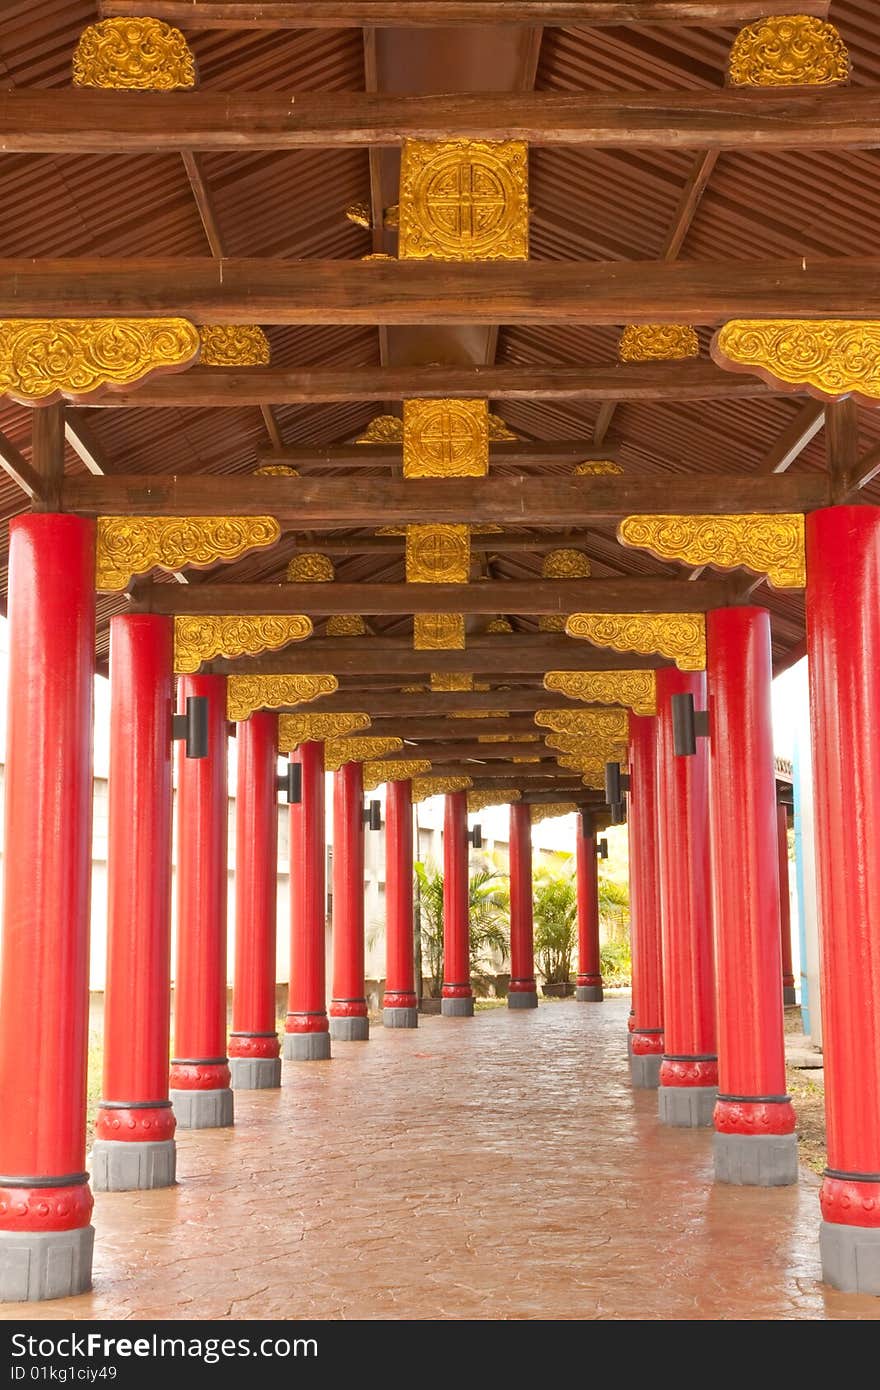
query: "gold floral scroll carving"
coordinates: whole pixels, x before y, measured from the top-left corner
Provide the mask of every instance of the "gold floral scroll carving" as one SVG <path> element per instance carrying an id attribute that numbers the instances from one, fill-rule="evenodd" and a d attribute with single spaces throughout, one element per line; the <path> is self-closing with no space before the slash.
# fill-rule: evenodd
<path id="1" fill-rule="evenodd" d="M 430 761 L 425 759 L 402 759 L 389 761 L 381 760 L 364 762 L 363 779 L 364 790 L 368 792 L 388 782 L 407 780 L 430 773 L 431 767 Z"/>
<path id="2" fill-rule="evenodd" d="M 466 642 L 464 614 L 452 613 L 427 613 L 414 615 L 414 636 L 413 645 L 415 650 L 464 650 Z"/>
<path id="3" fill-rule="evenodd" d="M 83 319 L 62 318 L 56 319 L 0 319 L 0 394 L 26 405 L 47 405 L 62 398 L 78 402 L 102 391 L 130 387 L 154 373 L 177 371 L 189 366 L 198 357 L 200 340 L 197 328 L 184 318 L 105 318 Z"/>
<path id="4" fill-rule="evenodd" d="M 430 677 L 430 687 L 433 692 L 470 692 L 474 690 L 474 679 L 472 674 L 468 673 L 456 672 L 458 673 L 432 673 Z"/>
<path id="5" fill-rule="evenodd" d="M 329 556 L 315 552 L 306 552 L 293 557 L 288 564 L 286 571 L 286 578 L 288 582 L 310 583 L 319 583 L 332 582 L 335 578 L 335 570 L 333 562 Z"/>
<path id="6" fill-rule="evenodd" d="M 530 816 L 533 824 L 539 823 L 545 819 L 554 818 L 576 813 L 579 807 L 573 802 L 558 802 L 560 803 L 532 804 L 530 808 Z"/>
<path id="7" fill-rule="evenodd" d="M 542 564 L 542 577 L 552 579 L 576 579 L 589 577 L 591 572 L 590 563 L 587 557 L 580 550 L 569 548 L 561 548 L 549 552 L 545 557 Z M 565 613 L 542 615 L 539 620 L 539 630 L 543 632 L 564 632 L 567 618 Z"/>
<path id="8" fill-rule="evenodd" d="M 490 621 L 486 629 L 487 634 L 511 634 L 514 630 L 510 620 L 502 616 L 498 616 Z"/>
<path id="9" fill-rule="evenodd" d="M 105 593 L 123 590 L 134 575 L 145 573 L 155 566 L 174 572 L 187 566 L 204 567 L 236 559 L 247 551 L 272 545 L 280 537 L 280 526 L 274 518 L 267 516 L 145 517 L 107 516 L 97 518 L 96 589 Z"/>
<path id="10" fill-rule="evenodd" d="M 496 414 L 489 412 L 487 418 L 489 440 L 497 442 L 514 442 L 521 438 L 502 418 Z"/>
<path id="11" fill-rule="evenodd" d="M 699 356 L 699 341 L 695 330 L 691 326 L 675 324 L 644 324 L 640 325 L 628 325 L 624 330 L 619 341 L 618 354 L 621 362 L 635 362 L 677 360 L 683 360 Z"/>
<path id="12" fill-rule="evenodd" d="M 421 524 L 408 526 L 406 534 L 406 578 L 408 583 L 468 583 L 470 571 L 470 539 L 468 525 Z"/>
<path id="13" fill-rule="evenodd" d="M 325 771 L 335 771 L 348 762 L 363 762 L 384 759 L 389 755 L 403 751 L 403 739 L 396 737 L 365 737 L 357 736 L 326 740 L 325 745 Z"/>
<path id="14" fill-rule="evenodd" d="M 356 201 L 345 208 L 344 215 L 349 222 L 366 230 L 372 230 L 373 224 L 372 212 L 369 203 L 365 201 Z"/>
<path id="15" fill-rule="evenodd" d="M 690 565 L 727 569 L 743 567 L 766 576 L 774 588 L 804 588 L 806 583 L 805 538 L 803 514 L 738 514 L 734 515 L 639 515 L 626 517 L 618 527 L 618 538 L 623 545 L 644 549 L 661 559 L 679 560 Z"/>
<path id="16" fill-rule="evenodd" d="M 400 175 L 399 259 L 433 259 L 449 261 L 522 260 L 528 259 L 528 149 L 524 141 L 489 142 L 461 139 L 437 143 L 411 140 L 404 141 Z"/>
<path id="17" fill-rule="evenodd" d="M 304 742 L 324 741 L 369 729 L 371 722 L 370 717 L 365 713 L 354 712 L 350 713 L 310 713 L 279 716 L 279 751 L 290 752 Z"/>
<path id="18" fill-rule="evenodd" d="M 582 778 L 584 785 L 594 788 L 604 788 L 604 781 L 606 758 L 579 756 L 572 754 L 560 754 L 556 760 L 558 765 L 565 770 L 578 773 Z"/>
<path id="19" fill-rule="evenodd" d="M 304 640 L 313 634 L 312 621 L 307 616 L 177 615 L 174 621 L 174 671 L 179 674 L 197 672 L 202 663 L 220 656 L 227 658 L 255 654 L 267 650 L 277 650 L 292 642 Z"/>
<path id="20" fill-rule="evenodd" d="M 90 25 L 82 32 L 73 56 L 73 82 L 75 86 L 147 91 L 167 91 L 192 88 L 196 85 L 197 75 L 194 58 L 180 30 L 161 21 L 146 17 L 105 19 Z"/>
<path id="21" fill-rule="evenodd" d="M 425 777 L 414 777 L 412 784 L 412 799 L 414 803 L 420 802 L 429 798 L 454 792 L 467 790 L 473 786 L 472 780 L 469 776 Z"/>
<path id="22" fill-rule="evenodd" d="M 308 675 L 252 675 L 230 676 L 227 681 L 227 718 L 233 722 L 240 722 L 247 719 L 255 710 L 276 708 L 310 702 L 323 696 L 334 693 L 338 688 L 337 677 L 327 674 Z"/>
<path id="23" fill-rule="evenodd" d="M 448 399 L 435 400 L 415 399 L 404 401 L 403 430 L 403 474 L 405 478 L 428 477 L 484 477 L 488 471 L 489 457 L 488 409 L 486 400 Z"/>
<path id="24" fill-rule="evenodd" d="M 497 719 L 509 717 L 509 711 L 503 710 L 482 711 L 478 710 L 465 710 L 461 711 L 450 711 L 447 717 L 451 719 Z"/>
<path id="25" fill-rule="evenodd" d="M 578 710 L 574 709 L 538 710 L 534 716 L 536 725 L 567 737 L 578 737 L 605 738 L 617 741 L 628 739 L 628 716 L 625 710 L 613 709 Z"/>
<path id="26" fill-rule="evenodd" d="M 821 399 L 835 399 L 849 395 L 869 406 L 876 406 L 880 397 L 880 320 L 731 320 L 714 335 L 710 348 L 711 355 L 718 364 L 732 370 L 752 373 L 778 387 L 804 390 Z"/>
<path id="27" fill-rule="evenodd" d="M 259 467 L 253 471 L 253 476 L 275 476 L 300 477 L 299 471 L 289 465 L 271 464 L 267 464 Z"/>
<path id="28" fill-rule="evenodd" d="M 327 619 L 325 630 L 327 636 L 334 637 L 351 637 L 368 635 L 367 627 L 364 619 L 361 615 L 351 614 L 333 615 Z"/>
<path id="29" fill-rule="evenodd" d="M 728 77 L 731 85 L 762 87 L 795 86 L 827 86 L 848 82 L 850 74 L 849 55 L 837 29 L 819 18 L 795 14 L 769 16 L 749 25 L 740 31 L 732 47 L 728 65 Z"/>
<path id="30" fill-rule="evenodd" d="M 475 813 L 492 806 L 507 804 L 520 800 L 522 793 L 518 789 L 501 787 L 486 791 L 469 791 L 467 797 L 467 808 L 469 813 Z"/>
<path id="31" fill-rule="evenodd" d="M 219 367 L 241 367 L 269 365 L 271 358 L 270 344 L 263 328 L 253 325 L 232 324 L 226 325 L 213 324 L 200 326 L 201 348 L 200 362 L 204 365 Z"/>
<path id="32" fill-rule="evenodd" d="M 659 613 L 651 614 L 598 614 L 582 613 L 571 615 L 566 626 L 566 632 L 571 637 L 586 640 L 596 645 L 619 651 L 634 651 L 642 653 L 657 653 L 674 661 L 680 670 L 704 670 L 706 662 L 705 620 L 703 614 Z"/>
<path id="33" fill-rule="evenodd" d="M 545 689 L 587 703 L 627 705 L 635 714 L 649 716 L 656 714 L 656 676 L 653 670 L 632 671 L 582 672 L 546 672 L 543 683 Z M 535 717 L 536 723 L 553 728 L 559 726 L 548 722 L 547 716 L 552 715 L 559 718 L 577 711 L 540 711 Z"/>
<path id="34" fill-rule="evenodd" d="M 367 445 L 372 444 L 403 443 L 403 422 L 401 418 L 390 414 L 382 414 L 373 418 L 363 432 L 355 439 L 355 443 Z"/>
<path id="35" fill-rule="evenodd" d="M 615 462 L 608 460 L 597 460 L 593 461 L 582 462 L 576 465 L 573 471 L 574 476 L 605 475 L 618 475 L 623 473 L 623 468 Z"/>

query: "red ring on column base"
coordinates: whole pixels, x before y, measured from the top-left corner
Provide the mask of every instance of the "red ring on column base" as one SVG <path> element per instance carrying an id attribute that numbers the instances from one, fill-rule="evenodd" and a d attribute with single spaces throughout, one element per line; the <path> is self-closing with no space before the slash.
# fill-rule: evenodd
<path id="1" fill-rule="evenodd" d="M 662 1033 L 653 1033 L 641 1032 L 634 1028 L 632 1035 L 632 1051 L 634 1055 L 662 1055 L 664 1051 L 664 1038 Z"/>
<path id="2" fill-rule="evenodd" d="M 579 987 L 603 987 L 603 981 L 600 974 L 595 973 L 591 974 L 578 974 L 576 977 L 576 985 Z M 633 1031 L 634 1021 L 632 1023 L 628 1023 L 629 1031 Z"/>
<path id="3" fill-rule="evenodd" d="M 636 1020 L 634 1012 L 631 1011 L 627 1019 L 627 1028 L 628 1032 L 633 1033 L 636 1028 Z"/>
<path id="4" fill-rule="evenodd" d="M 331 1000 L 329 1011 L 330 1018 L 350 1018 L 355 1017 L 364 1018 L 368 1017 L 368 1007 L 365 999 L 358 1000 Z"/>
<path id="5" fill-rule="evenodd" d="M 285 1033 L 290 1034 L 317 1033 L 325 1033 L 329 1031 L 329 1022 L 326 1014 L 308 1013 L 301 1014 L 288 1014 L 285 1021 Z"/>
<path id="6" fill-rule="evenodd" d="M 99 1107 L 95 1124 L 95 1138 L 102 1140 L 121 1142 L 160 1142 L 172 1139 L 176 1129 L 176 1122 L 172 1108 L 168 1106 L 152 1108 L 140 1107 L 129 1109 Z"/>
<path id="7" fill-rule="evenodd" d="M 418 1003 L 417 997 L 414 992 L 396 991 L 385 991 L 383 998 L 383 1008 L 387 1009 L 398 1008 L 418 1008 Z"/>
<path id="8" fill-rule="evenodd" d="M 533 977 L 529 979 L 519 979 L 510 981 L 508 987 L 508 993 L 535 993 L 537 988 L 535 979 Z"/>
<path id="9" fill-rule="evenodd" d="M 783 988 L 795 988 L 795 979 L 793 975 L 782 975 L 782 982 Z"/>
<path id="10" fill-rule="evenodd" d="M 238 1033 L 229 1035 L 228 1046 L 228 1055 L 233 1058 L 258 1059 L 266 1058 L 273 1059 L 280 1056 L 280 1045 L 277 1035 L 245 1034 Z"/>
<path id="11" fill-rule="evenodd" d="M 227 1064 L 207 1063 L 172 1063 L 170 1070 L 170 1090 L 192 1090 L 203 1091 L 228 1088 L 230 1084 L 230 1071 Z"/>
<path id="12" fill-rule="evenodd" d="M 794 1133 L 796 1126 L 796 1117 L 790 1099 L 777 1102 L 717 1100 L 713 1115 L 714 1127 L 717 1133 L 748 1135 L 784 1135 Z"/>
<path id="13" fill-rule="evenodd" d="M 880 1227 L 880 1182 L 851 1180 L 831 1177 L 825 1174 L 820 1191 L 820 1205 L 823 1218 L 827 1223 L 851 1226 L 876 1228 Z"/>
<path id="14" fill-rule="evenodd" d="M 660 1065 L 659 1080 L 660 1086 L 671 1087 L 703 1087 L 716 1086 L 718 1079 L 717 1060 L 672 1060 L 664 1058 Z"/>
<path id="15" fill-rule="evenodd" d="M 473 997 L 473 992 L 470 984 L 444 984 L 441 991 L 441 998 L 469 998 Z"/>
<path id="16" fill-rule="evenodd" d="M 90 1224 L 93 1206 L 93 1198 L 88 1183 L 72 1186 L 53 1188 L 0 1188 L 0 1231 L 21 1232 L 63 1231 L 84 1228 Z"/>

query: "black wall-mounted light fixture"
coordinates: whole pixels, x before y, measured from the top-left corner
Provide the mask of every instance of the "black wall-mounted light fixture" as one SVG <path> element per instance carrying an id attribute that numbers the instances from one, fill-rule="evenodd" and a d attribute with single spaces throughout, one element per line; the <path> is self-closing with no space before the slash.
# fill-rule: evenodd
<path id="1" fill-rule="evenodd" d="M 630 790 L 630 775 L 621 774 L 620 762 L 607 762 L 605 766 L 605 803 L 612 807 L 623 804 L 624 793 Z"/>
<path id="2" fill-rule="evenodd" d="M 621 801 L 622 802 L 610 804 L 610 821 L 611 825 L 623 825 L 627 823 L 626 806 L 625 802 Z"/>
<path id="3" fill-rule="evenodd" d="M 193 759 L 202 759 L 208 756 L 208 698 L 204 696 L 187 696 L 185 713 L 174 713 L 172 720 L 172 740 L 185 742 L 185 757 Z"/>
<path id="4" fill-rule="evenodd" d="M 379 800 L 373 799 L 363 810 L 364 824 L 371 831 L 381 831 L 381 804 Z"/>
<path id="5" fill-rule="evenodd" d="M 467 833 L 467 842 L 475 849 L 481 849 L 483 846 L 483 842 L 481 825 L 477 823 Z"/>
<path id="6" fill-rule="evenodd" d="M 609 851 L 607 838 L 604 838 L 596 843 L 596 847 L 597 857 L 603 860 L 607 860 Z"/>
<path id="7" fill-rule="evenodd" d="M 287 765 L 287 770 L 277 776 L 277 785 L 279 790 L 285 794 L 285 800 L 287 804 L 300 804 L 302 800 L 302 765 L 290 759 Z"/>
<path id="8" fill-rule="evenodd" d="M 676 756 L 692 756 L 696 754 L 696 741 L 698 737 L 709 737 L 709 719 L 707 710 L 697 711 L 694 704 L 694 698 L 691 693 L 683 692 L 671 696 L 671 706 L 674 752 Z"/>

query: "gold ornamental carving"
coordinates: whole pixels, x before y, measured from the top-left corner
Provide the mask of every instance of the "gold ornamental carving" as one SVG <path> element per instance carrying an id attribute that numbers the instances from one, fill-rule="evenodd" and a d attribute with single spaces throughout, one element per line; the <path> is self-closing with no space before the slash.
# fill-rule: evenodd
<path id="1" fill-rule="evenodd" d="M 351 614 L 344 614 L 330 616 L 326 621 L 325 632 L 328 637 L 362 637 L 368 635 L 367 627 L 364 619 L 361 615 Z"/>
<path id="2" fill-rule="evenodd" d="M 657 558 L 678 560 L 689 565 L 729 569 L 741 567 L 766 575 L 773 588 L 803 588 L 806 584 L 805 527 L 803 514 L 738 514 L 734 515 L 639 515 L 626 517 L 619 525 L 617 535 L 621 544 L 646 550 Z"/>
<path id="3" fill-rule="evenodd" d="M 363 780 L 364 790 L 368 792 L 374 790 L 379 786 L 389 782 L 408 780 L 431 773 L 431 761 L 424 759 L 387 760 L 368 761 L 363 764 Z"/>
<path id="4" fill-rule="evenodd" d="M 756 87 L 827 86 L 849 82 L 850 68 L 848 51 L 836 27 L 815 17 L 794 14 L 770 16 L 749 25 L 740 31 L 732 47 L 728 65 L 728 77 L 731 85 Z"/>
<path id="5" fill-rule="evenodd" d="M 229 324 L 225 325 L 214 324 L 200 326 L 201 349 L 200 364 L 217 367 L 235 367 L 266 366 L 270 364 L 271 356 L 270 344 L 263 329 L 254 325 Z"/>
<path id="6" fill-rule="evenodd" d="M 585 785 L 597 789 L 604 788 L 604 780 L 606 759 L 602 758 L 560 753 L 557 757 L 557 765 L 565 770 L 574 772 L 580 775 Z"/>
<path id="7" fill-rule="evenodd" d="M 198 672 L 202 663 L 218 657 L 230 658 L 283 648 L 290 643 L 304 640 L 313 634 L 312 621 L 307 616 L 179 615 L 174 618 L 174 671 L 179 674 Z"/>
<path id="8" fill-rule="evenodd" d="M 73 82 L 75 86 L 121 90 L 168 91 L 192 88 L 196 85 L 197 75 L 194 58 L 180 30 L 161 21 L 146 17 L 104 19 L 83 29 L 73 56 Z"/>
<path id="9" fill-rule="evenodd" d="M 643 324 L 639 325 L 628 325 L 624 330 L 619 341 L 618 354 L 621 362 L 634 362 L 684 360 L 699 356 L 699 341 L 695 330 L 691 326 L 675 324 Z"/>
<path id="10" fill-rule="evenodd" d="M 112 592 L 124 589 L 134 575 L 146 573 L 155 566 L 173 572 L 189 566 L 200 568 L 234 560 L 249 550 L 272 546 L 280 537 L 280 526 L 274 518 L 266 516 L 144 517 L 107 516 L 97 518 L 96 589 L 103 592 Z"/>
<path id="11" fill-rule="evenodd" d="M 752 373 L 778 387 L 805 390 L 809 394 L 825 400 L 851 395 L 858 401 L 875 408 L 880 398 L 880 320 L 731 320 L 714 335 L 710 348 L 712 358 L 721 366 L 732 370 Z"/>
<path id="12" fill-rule="evenodd" d="M 467 797 L 467 808 L 469 813 L 475 813 L 487 808 L 499 805 L 508 804 L 520 800 L 522 795 L 520 790 L 513 788 L 497 788 L 489 791 L 469 791 Z"/>
<path id="13" fill-rule="evenodd" d="M 295 750 L 300 744 L 311 741 L 324 741 L 363 731 L 370 727 L 371 720 L 368 714 L 359 712 L 343 713 L 334 712 L 279 715 L 279 750 L 283 753 Z"/>
<path id="14" fill-rule="evenodd" d="M 610 739 L 614 741 L 626 741 L 628 737 L 628 716 L 625 710 L 612 709 L 578 710 L 561 709 L 537 711 L 534 716 L 536 725 L 546 728 L 566 737 L 583 737 Z"/>
<path id="15" fill-rule="evenodd" d="M 486 629 L 487 634 L 511 634 L 514 630 L 510 620 L 502 616 L 498 616 L 490 621 Z"/>
<path id="16" fill-rule="evenodd" d="M 432 692 L 472 692 L 474 688 L 474 679 L 472 673 L 455 672 L 457 673 L 432 673 L 430 677 L 430 687 Z"/>
<path id="17" fill-rule="evenodd" d="M 487 744 L 492 743 L 500 743 L 513 742 L 517 743 L 540 742 L 540 736 L 536 734 L 504 734 L 478 735 L 478 742 Z"/>
<path id="18" fill-rule="evenodd" d="M 381 759 L 403 750 L 403 739 L 396 737 L 349 737 L 327 740 L 325 744 L 324 763 L 326 771 L 335 771 L 348 762 L 363 762 Z"/>
<path id="19" fill-rule="evenodd" d="M 403 422 L 400 417 L 389 414 L 382 414 L 373 418 L 365 429 L 355 440 L 355 444 L 401 444 L 403 440 Z M 376 533 L 381 534 L 381 530 Z"/>
<path id="20" fill-rule="evenodd" d="M 489 440 L 495 442 L 516 442 L 521 438 L 501 417 L 489 411 L 487 418 Z"/>
<path id="21" fill-rule="evenodd" d="M 628 706 L 636 715 L 651 716 L 656 714 L 656 673 L 652 670 L 633 670 L 629 671 L 586 672 L 553 671 L 545 674 L 543 684 L 547 691 L 560 693 L 568 698 L 590 703 Z M 561 728 L 560 722 L 550 723 L 551 718 L 560 720 L 578 711 L 539 711 L 535 716 L 535 723 L 550 728 Z"/>
<path id="22" fill-rule="evenodd" d="M 472 779 L 467 776 L 455 776 L 441 777 L 419 776 L 412 779 L 412 801 L 416 803 L 437 796 L 459 791 L 464 791 L 473 787 Z"/>
<path id="23" fill-rule="evenodd" d="M 548 734 L 544 745 L 559 756 L 563 756 L 590 767 L 603 766 L 609 761 L 620 759 L 626 755 L 627 743 L 626 739 L 610 740 L 597 740 L 578 735 Z"/>
<path id="24" fill-rule="evenodd" d="M 327 674 L 307 675 L 254 675 L 230 676 L 227 681 L 227 718 L 233 722 L 240 722 L 247 719 L 256 710 L 278 708 L 306 703 L 335 692 L 338 688 L 337 677 Z"/>
<path id="25" fill-rule="evenodd" d="M 372 212 L 369 203 L 365 201 L 357 201 L 345 207 L 344 214 L 348 221 L 365 230 L 372 230 L 373 224 Z"/>
<path id="26" fill-rule="evenodd" d="M 403 428 L 403 476 L 407 478 L 428 477 L 477 477 L 487 475 L 489 460 L 488 408 L 486 400 L 449 399 L 433 400 L 416 399 L 404 401 Z"/>
<path id="27" fill-rule="evenodd" d="M 618 463 L 608 460 L 585 461 L 574 466 L 573 476 L 612 475 L 620 475 L 625 471 Z"/>
<path id="28" fill-rule="evenodd" d="M 300 476 L 299 471 L 289 465 L 271 464 L 267 464 L 261 466 L 254 470 L 252 476 L 275 476 L 296 477 Z"/>
<path id="29" fill-rule="evenodd" d="M 472 710 L 465 710 L 461 711 L 453 711 L 449 712 L 447 717 L 451 719 L 499 719 L 509 717 L 509 712 L 505 710 L 494 710 L 490 711 Z"/>
<path id="30" fill-rule="evenodd" d="M 528 148 L 524 141 L 490 142 L 460 139 L 440 143 L 410 140 L 404 142 L 400 174 L 399 259 L 434 259 L 447 261 L 528 260 Z"/>
<path id="31" fill-rule="evenodd" d="M 413 645 L 415 650 L 463 650 L 466 644 L 465 623 L 464 615 L 455 613 L 425 613 L 414 615 L 414 636 Z"/>
<path id="32" fill-rule="evenodd" d="M 333 562 L 327 555 L 315 552 L 306 552 L 293 557 L 287 565 L 286 578 L 288 582 L 309 583 L 321 583 L 332 582 L 335 578 L 335 570 Z"/>
<path id="33" fill-rule="evenodd" d="M 189 366 L 198 357 L 200 341 L 198 331 L 186 318 L 166 318 L 0 319 L 0 393 L 24 405 L 46 405 L 63 398 L 74 401 L 88 399 L 101 391 L 131 387 L 153 373 L 177 371 Z"/>
<path id="34" fill-rule="evenodd" d="M 582 613 L 572 615 L 567 622 L 566 631 L 569 636 L 589 641 L 595 645 L 610 648 L 616 651 L 633 651 L 647 654 L 656 653 L 674 661 L 680 670 L 704 670 L 706 662 L 705 618 L 703 614 L 659 613 L 600 614 Z"/>
<path id="35" fill-rule="evenodd" d="M 536 824 L 546 819 L 561 817 L 578 812 L 578 806 L 573 802 L 558 802 L 560 803 L 532 804 L 530 808 L 531 823 Z"/>
<path id="36" fill-rule="evenodd" d="M 408 525 L 406 533 L 406 578 L 408 583 L 467 583 L 470 575 L 470 541 L 468 525 L 430 524 Z"/>
<path id="37" fill-rule="evenodd" d="M 591 575 L 590 561 L 580 550 L 569 548 L 560 548 L 549 552 L 545 557 L 542 564 L 542 577 L 546 579 L 578 579 L 587 578 Z M 567 614 L 543 614 L 538 621 L 539 632 L 564 632 L 567 619 Z"/>

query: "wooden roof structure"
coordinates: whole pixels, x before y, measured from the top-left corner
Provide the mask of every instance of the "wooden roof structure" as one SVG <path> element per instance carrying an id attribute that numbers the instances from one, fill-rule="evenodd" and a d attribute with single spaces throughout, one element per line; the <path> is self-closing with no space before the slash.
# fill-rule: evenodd
<path id="1" fill-rule="evenodd" d="M 194 367 L 83 403 L 40 411 L 0 398 L 0 507 L 4 521 L 30 506 L 53 429 L 64 428 L 63 507 L 101 514 L 269 513 L 281 522 L 281 540 L 225 565 L 138 578 L 126 592 L 100 595 L 96 659 L 107 663 L 109 617 L 138 605 L 175 613 L 308 613 L 316 635 L 286 650 L 216 661 L 211 669 L 237 674 L 333 671 L 340 689 L 319 708 L 369 711 L 375 731 L 429 744 L 437 773 L 468 767 L 478 790 L 499 774 L 537 800 L 581 796 L 584 787 L 539 744 L 540 764 L 478 758 L 477 735 L 534 735 L 534 710 L 561 704 L 542 684 L 546 670 L 650 669 L 664 658 L 615 654 L 545 629 L 566 583 L 566 610 L 693 612 L 748 597 L 769 607 L 778 668 L 803 654 L 803 594 L 740 569 L 716 571 L 662 559 L 617 541 L 616 526 L 628 513 L 801 512 L 847 496 L 880 501 L 880 422 L 876 411 L 722 370 L 708 354 L 718 324 L 735 317 L 880 317 L 880 262 L 877 258 L 880 32 L 871 0 L 802 0 L 797 12 L 832 20 L 850 53 L 852 82 L 842 87 L 732 92 L 724 72 L 738 29 L 775 7 L 738 0 L 403 0 L 266 0 L 262 2 L 12 0 L 0 23 L 0 318 L 177 312 L 195 322 L 260 323 L 271 345 L 271 366 Z M 402 139 L 525 138 L 529 142 L 529 261 L 457 265 L 394 259 Z M 515 438 L 492 441 L 489 478 L 402 480 L 399 444 L 355 444 L 375 416 L 400 413 L 404 399 L 483 398 Z M 183 28 L 199 71 L 195 93 L 92 92 L 71 87 L 71 58 L 82 30 L 101 18 L 145 13 Z M 406 584 L 404 527 L 422 521 L 472 525 L 470 583 L 460 587 Z M 620 364 L 617 344 L 627 322 L 694 324 L 699 359 Z M 452 610 L 465 614 L 465 650 L 414 651 L 412 614 Z M 307 551 L 332 557 L 334 583 L 286 583 L 289 561 Z M 587 556 L 590 577 L 558 581 L 542 576 L 546 554 L 562 547 Z M 429 691 L 430 675 L 465 672 L 488 690 Z M 622 472 L 588 479 L 572 476 L 577 462 L 609 459 Z M 364 636 L 328 635 L 328 619 L 362 615 Z M 253 476 L 266 463 L 296 467 L 299 478 Z M 510 632 L 486 632 L 503 615 Z"/>

